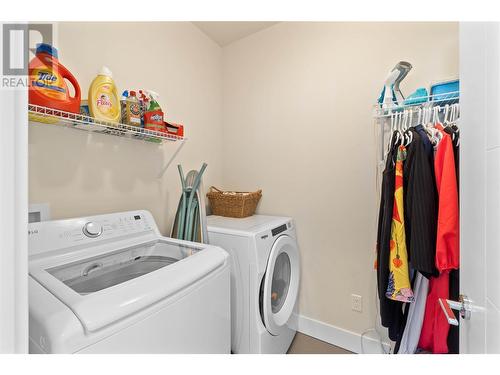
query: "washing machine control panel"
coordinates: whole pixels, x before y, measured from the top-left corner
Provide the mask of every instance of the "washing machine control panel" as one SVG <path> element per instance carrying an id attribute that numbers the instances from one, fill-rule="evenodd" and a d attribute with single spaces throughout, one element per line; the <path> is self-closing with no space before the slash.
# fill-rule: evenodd
<path id="1" fill-rule="evenodd" d="M 134 214 L 130 215 L 124 215 L 108 217 L 96 218 L 93 220 L 86 222 L 79 232 L 76 228 L 59 234 L 68 238 L 72 238 L 75 241 L 85 240 L 85 237 L 90 238 L 96 238 L 100 237 L 105 238 L 112 238 L 130 234 L 139 233 L 146 231 L 150 231 L 152 229 L 148 222 L 148 220 L 144 215 L 138 214 Z"/>
<path id="2" fill-rule="evenodd" d="M 101 235 L 103 231 L 103 227 L 100 223 L 94 222 L 90 222 L 86 223 L 83 228 L 83 233 L 88 237 L 93 238 L 97 237 Z"/>
<path id="3" fill-rule="evenodd" d="M 36 253 L 73 246 L 81 244 L 93 244 L 94 242 L 112 239 L 117 240 L 121 237 L 126 237 L 151 233 L 157 230 L 154 220 L 149 212 L 145 211 L 136 211 L 132 212 L 128 212 L 57 221 L 33 223 L 29 224 L 29 229 L 28 233 L 30 253 Z"/>

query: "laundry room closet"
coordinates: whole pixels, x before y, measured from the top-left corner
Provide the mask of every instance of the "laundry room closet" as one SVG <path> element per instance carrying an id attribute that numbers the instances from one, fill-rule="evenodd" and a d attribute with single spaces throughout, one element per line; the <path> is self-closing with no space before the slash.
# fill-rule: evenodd
<path id="1" fill-rule="evenodd" d="M 208 165 L 203 177 L 206 190 L 211 186 L 231 191 L 263 191 L 256 214 L 293 218 L 300 256 L 300 278 L 296 327 L 298 332 L 350 352 L 363 353 L 388 353 L 393 345 L 380 323 L 380 308 L 377 293 L 377 273 L 374 268 L 384 152 L 387 148 L 387 137 L 382 141 L 380 123 L 373 118 L 388 72 L 400 61 L 411 62 L 412 69 L 399 87 L 406 97 L 420 88 L 459 78 L 459 24 L 454 22 L 375 23 L 365 22 L 271 22 L 244 37 L 229 41 L 216 41 L 206 32 L 209 22 L 93 23 L 68 23 L 56 23 L 56 43 L 60 58 L 80 82 L 82 97 L 86 97 L 90 84 L 103 65 L 110 68 L 119 87 L 147 87 L 157 92 L 167 120 L 184 125 L 186 141 L 177 154 L 179 142 L 157 144 L 46 125 L 29 126 L 29 204 L 48 204 L 51 220 L 138 210 L 150 211 L 162 235 L 168 236 L 174 221 L 181 191 L 176 165 L 180 164 L 187 170 Z M 172 162 L 162 175 L 162 170 L 173 156 Z"/>

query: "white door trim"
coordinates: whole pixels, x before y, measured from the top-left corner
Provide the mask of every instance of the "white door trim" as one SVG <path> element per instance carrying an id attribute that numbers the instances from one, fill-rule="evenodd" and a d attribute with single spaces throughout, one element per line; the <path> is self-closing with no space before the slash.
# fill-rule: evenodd
<path id="1" fill-rule="evenodd" d="M 500 235 L 498 228 L 500 221 L 500 112 L 499 108 L 500 96 L 500 25 L 496 22 L 465 22 L 460 24 L 461 135 L 460 152 L 460 250 L 461 254 L 460 277 L 460 292 L 468 297 L 473 308 L 470 320 L 460 320 L 460 353 L 500 353 L 500 309 L 494 306 L 493 301 L 500 305 L 500 289 L 498 281 Z"/>

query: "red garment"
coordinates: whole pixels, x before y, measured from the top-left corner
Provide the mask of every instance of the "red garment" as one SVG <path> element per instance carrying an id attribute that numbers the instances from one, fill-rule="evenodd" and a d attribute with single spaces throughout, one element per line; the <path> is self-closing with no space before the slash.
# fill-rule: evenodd
<path id="1" fill-rule="evenodd" d="M 439 298 L 448 298 L 449 294 L 449 271 L 445 270 L 437 277 L 431 277 L 429 284 L 429 293 L 427 297 L 424 318 L 418 346 L 420 348 L 433 353 L 448 353 L 447 337 L 449 330 L 449 324 L 439 304 Z"/>
<path id="2" fill-rule="evenodd" d="M 441 125 L 437 125 L 443 136 L 436 151 L 434 164 L 437 190 L 439 195 L 437 236 L 436 245 L 436 266 L 440 274 L 437 278 L 431 277 L 429 285 L 429 293 L 427 298 L 424 319 L 419 344 L 419 348 L 435 353 L 448 353 L 447 338 L 449 330 L 449 324 L 439 304 L 439 298 L 449 299 L 449 270 L 459 268 L 459 215 L 458 192 L 453 145 L 450 135 L 444 132 Z"/>
<path id="3" fill-rule="evenodd" d="M 444 131 L 441 125 L 435 126 L 442 132 L 443 138 L 440 142 L 435 157 L 434 164 L 435 168 L 436 184 L 439 198 L 438 211 L 438 219 L 436 249 L 436 267 L 441 272 L 445 270 L 459 269 L 459 207 L 458 192 L 453 144 L 451 136 Z"/>

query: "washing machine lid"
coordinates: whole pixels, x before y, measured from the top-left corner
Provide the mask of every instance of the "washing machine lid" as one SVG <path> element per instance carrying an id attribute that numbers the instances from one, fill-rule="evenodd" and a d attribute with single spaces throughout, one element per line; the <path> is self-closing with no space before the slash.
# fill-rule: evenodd
<path id="1" fill-rule="evenodd" d="M 263 320 L 267 330 L 274 335 L 279 335 L 281 328 L 287 324 L 290 318 L 293 313 L 297 298 L 299 286 L 300 272 L 299 250 L 296 241 L 288 235 L 281 235 L 274 243 L 268 259 L 265 276 L 264 277 L 262 307 Z"/>
<path id="2" fill-rule="evenodd" d="M 112 245 L 90 248 L 60 257 L 56 256 L 37 257 L 30 261 L 29 272 L 31 276 L 73 311 L 87 331 L 95 331 L 182 291 L 225 264 L 228 256 L 226 252 L 218 247 L 161 237 L 156 237 L 145 242 L 138 240 L 129 242 L 127 247 Z"/>

